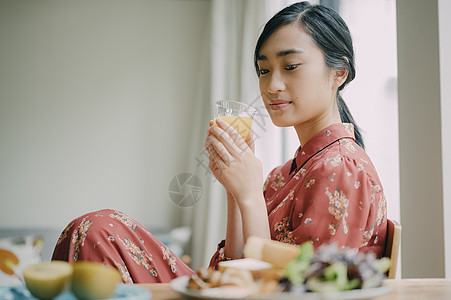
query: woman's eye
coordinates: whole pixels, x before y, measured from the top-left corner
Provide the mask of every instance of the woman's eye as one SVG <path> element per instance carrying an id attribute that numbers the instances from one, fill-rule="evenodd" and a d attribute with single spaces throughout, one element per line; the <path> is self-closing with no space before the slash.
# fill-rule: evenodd
<path id="1" fill-rule="evenodd" d="M 284 68 L 289 71 L 291 70 L 295 70 L 300 64 L 293 64 L 292 65 L 288 65 L 288 66 Z"/>
<path id="2" fill-rule="evenodd" d="M 260 69 L 259 72 L 260 75 L 264 75 L 270 72 L 269 71 L 268 69 Z"/>

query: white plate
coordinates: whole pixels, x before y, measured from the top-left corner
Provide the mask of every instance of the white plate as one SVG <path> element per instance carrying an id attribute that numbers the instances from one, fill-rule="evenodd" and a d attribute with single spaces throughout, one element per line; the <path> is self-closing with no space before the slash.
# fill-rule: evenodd
<path id="1" fill-rule="evenodd" d="M 189 279 L 188 275 L 187 276 L 179 277 L 171 281 L 170 285 L 173 290 L 185 296 L 201 299 L 213 299 L 217 300 L 224 299 L 245 299 L 288 300 L 321 300 L 325 299 L 329 300 L 333 299 L 348 300 L 359 300 L 370 299 L 377 296 L 382 295 L 390 291 L 390 287 L 384 284 L 383 286 L 377 288 L 357 289 L 348 291 L 328 293 L 318 293 L 308 292 L 303 294 L 285 293 L 281 293 L 267 294 L 255 296 L 249 296 L 250 289 L 243 291 L 239 289 L 221 288 L 216 288 L 201 290 L 192 290 L 187 288 L 187 284 Z"/>

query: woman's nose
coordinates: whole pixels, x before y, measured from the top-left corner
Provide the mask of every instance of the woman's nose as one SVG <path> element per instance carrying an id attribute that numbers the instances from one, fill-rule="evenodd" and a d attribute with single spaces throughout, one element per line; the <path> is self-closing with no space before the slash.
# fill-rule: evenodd
<path id="1" fill-rule="evenodd" d="M 270 93 L 275 93 L 283 91 L 285 88 L 285 84 L 282 77 L 278 73 L 274 72 L 272 73 L 268 82 L 267 91 Z"/>

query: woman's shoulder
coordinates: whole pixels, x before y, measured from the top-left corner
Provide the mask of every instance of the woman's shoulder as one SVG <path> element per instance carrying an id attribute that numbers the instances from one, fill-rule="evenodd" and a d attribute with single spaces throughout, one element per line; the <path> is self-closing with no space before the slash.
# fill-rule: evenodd
<path id="1" fill-rule="evenodd" d="M 270 182 L 279 185 L 283 185 L 288 182 L 291 177 L 298 181 L 302 179 L 313 178 L 319 179 L 324 178 L 328 179 L 339 178 L 345 179 L 349 177 L 366 177 L 368 184 L 382 186 L 376 170 L 370 158 L 364 150 L 350 138 L 341 138 L 324 148 L 318 151 L 306 161 L 303 165 L 299 166 L 292 164 L 296 159 L 296 157 L 289 160 L 284 164 L 274 168 L 268 175 L 264 185 L 265 190 Z"/>
<path id="2" fill-rule="evenodd" d="M 310 166 L 305 166 L 307 172 L 323 172 L 327 170 L 338 172 L 341 170 L 347 174 L 354 173 L 358 173 L 362 172 L 367 175 L 371 181 L 379 182 L 379 178 L 376 169 L 367 153 L 358 145 L 356 144 L 354 140 L 347 138 L 343 138 L 338 140 L 328 147 L 319 152 L 307 163 Z"/>

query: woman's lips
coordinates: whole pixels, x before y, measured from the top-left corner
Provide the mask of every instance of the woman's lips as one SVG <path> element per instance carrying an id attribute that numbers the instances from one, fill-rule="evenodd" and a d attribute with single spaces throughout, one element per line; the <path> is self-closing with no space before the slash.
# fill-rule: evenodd
<path id="1" fill-rule="evenodd" d="M 278 101 L 272 101 L 269 105 L 272 110 L 279 110 L 284 108 L 292 103 L 293 102 L 287 101 L 282 101 L 276 100 Z"/>

